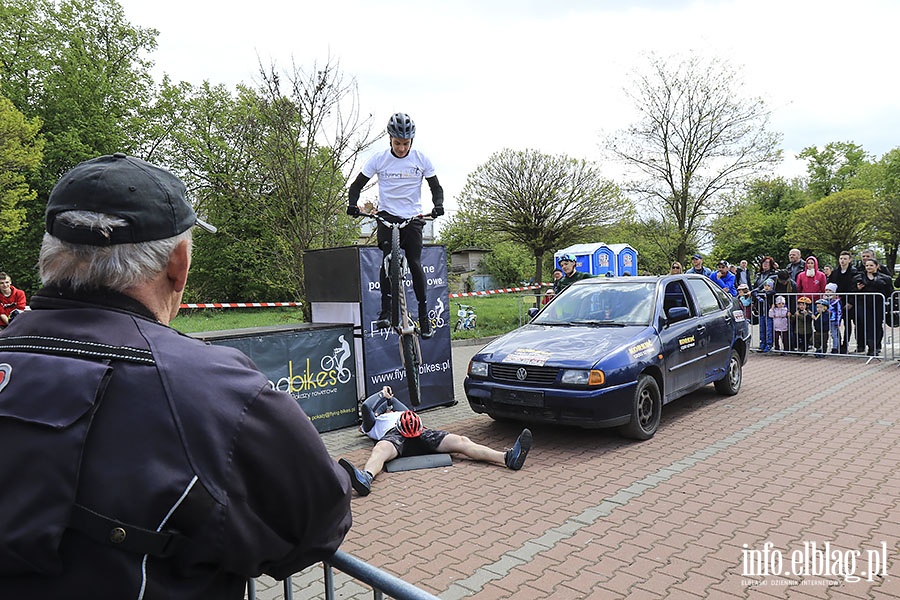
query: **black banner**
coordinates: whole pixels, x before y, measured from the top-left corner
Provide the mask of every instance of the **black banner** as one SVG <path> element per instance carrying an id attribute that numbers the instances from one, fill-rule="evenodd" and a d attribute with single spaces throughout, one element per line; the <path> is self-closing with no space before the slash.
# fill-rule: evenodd
<path id="1" fill-rule="evenodd" d="M 268 378 L 271 387 L 288 393 L 296 399 L 320 433 L 357 424 L 356 374 L 352 326 L 339 325 L 286 331 L 274 331 L 256 330 L 256 335 L 206 340 L 211 343 L 233 347 L 245 353 Z"/>
<path id="2" fill-rule="evenodd" d="M 422 401 L 419 409 L 452 403 L 454 398 L 451 353 L 446 250 L 444 246 L 423 246 L 422 261 L 427 281 L 427 299 L 429 314 L 435 333 L 432 339 L 420 340 L 423 358 L 420 374 Z M 365 388 L 367 396 L 378 391 L 384 386 L 389 386 L 404 403 L 408 403 L 408 388 L 405 373 L 402 368 L 399 336 L 392 330 L 372 330 L 381 306 L 379 271 L 383 258 L 382 252 L 376 247 L 359 247 L 364 362 L 365 366 Z M 417 303 L 410 278 L 408 274 L 404 281 L 408 306 L 411 314 L 416 315 Z"/>

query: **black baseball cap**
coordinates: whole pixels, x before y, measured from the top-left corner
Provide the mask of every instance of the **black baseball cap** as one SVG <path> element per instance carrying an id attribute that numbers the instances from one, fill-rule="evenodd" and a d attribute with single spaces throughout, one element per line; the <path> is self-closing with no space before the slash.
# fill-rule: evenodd
<path id="1" fill-rule="evenodd" d="M 50 194 L 45 214 L 47 232 L 57 238 L 70 243 L 99 246 L 127 243 L 138 243 L 174 237 L 196 225 L 212 233 L 217 232 L 215 227 L 199 219 L 186 197 L 186 188 L 183 182 L 170 172 L 142 160 L 120 153 L 93 158 L 79 164 L 61 177 Z M 128 226 L 113 229 L 109 236 L 87 227 L 78 227 L 59 222 L 55 218 L 61 213 L 74 210 L 97 212 L 121 218 L 128 222 Z"/>

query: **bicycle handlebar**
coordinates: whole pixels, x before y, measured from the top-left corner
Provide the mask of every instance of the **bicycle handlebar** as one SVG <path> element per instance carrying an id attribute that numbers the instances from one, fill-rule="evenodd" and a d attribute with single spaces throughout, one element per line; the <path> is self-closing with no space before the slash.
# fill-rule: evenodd
<path id="1" fill-rule="evenodd" d="M 388 220 L 376 213 L 372 213 L 360 212 L 359 216 L 362 218 L 369 218 L 377 221 L 390 228 L 395 227 L 403 228 L 414 220 L 419 219 L 430 221 L 435 219 L 430 215 L 418 215 L 400 220 L 402 221 L 394 222 Z"/>

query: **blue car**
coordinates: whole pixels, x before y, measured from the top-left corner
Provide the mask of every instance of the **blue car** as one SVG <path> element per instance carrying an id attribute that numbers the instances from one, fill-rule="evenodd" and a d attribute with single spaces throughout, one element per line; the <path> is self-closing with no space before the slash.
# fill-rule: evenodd
<path id="1" fill-rule="evenodd" d="M 748 357 L 750 331 L 741 306 L 708 278 L 697 275 L 675 275 L 658 277 L 591 278 L 574 283 L 543 308 L 530 323 L 491 342 L 472 357 L 464 385 L 471 408 L 494 418 L 566 424 L 589 428 L 619 427 L 624 436 L 642 440 L 650 439 L 658 429 L 663 405 L 712 382 L 720 394 L 737 395 L 742 382 L 742 368 Z"/>

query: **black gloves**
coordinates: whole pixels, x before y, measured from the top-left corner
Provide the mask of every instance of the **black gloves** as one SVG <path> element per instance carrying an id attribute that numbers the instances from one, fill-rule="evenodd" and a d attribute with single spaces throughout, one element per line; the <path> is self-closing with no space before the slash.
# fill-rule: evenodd
<path id="1" fill-rule="evenodd" d="M 445 214 L 444 209 L 442 205 L 435 205 L 431 213 L 432 218 L 436 218 L 442 216 Z"/>
<path id="2" fill-rule="evenodd" d="M 347 214 L 351 216 L 356 217 L 360 216 L 360 211 L 359 207 L 355 204 L 350 204 L 347 208 Z"/>

